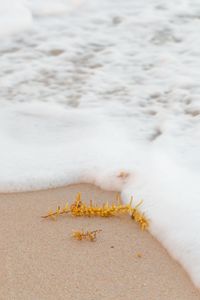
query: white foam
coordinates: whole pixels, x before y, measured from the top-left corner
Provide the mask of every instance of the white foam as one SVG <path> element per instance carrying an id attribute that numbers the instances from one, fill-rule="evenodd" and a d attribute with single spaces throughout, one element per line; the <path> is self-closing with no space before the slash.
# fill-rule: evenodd
<path id="1" fill-rule="evenodd" d="M 22 30 L 29 29 L 32 25 L 32 17 L 31 13 L 27 7 L 25 6 L 26 2 L 22 0 L 17 0 L 19 1 L 13 0 L 9 0 L 3 1 L 5 0 L 0 0 L 0 37 L 15 33 Z"/>
<path id="2" fill-rule="evenodd" d="M 34 16 L 47 16 L 64 14 L 74 9 L 79 3 L 79 1 L 77 0 L 59 0 L 55 1 L 51 0 L 29 0 L 29 8 Z"/>
<path id="3" fill-rule="evenodd" d="M 124 200 L 129 198 L 133 191 L 137 200 L 144 199 L 144 210 L 150 219 L 151 225 L 150 232 L 160 240 L 174 258 L 178 260 L 190 274 L 195 284 L 200 287 L 200 271 L 199 256 L 200 246 L 199 233 L 198 229 L 200 224 L 200 209 L 199 196 L 200 192 L 199 177 L 199 172 L 195 172 L 181 166 L 174 160 L 164 152 L 156 148 L 149 154 L 149 158 L 146 162 L 144 168 L 139 169 L 137 176 L 131 181 L 127 185 L 123 190 L 123 196 Z"/>
<path id="4" fill-rule="evenodd" d="M 200 224 L 200 205 L 198 200 L 200 171 L 200 127 L 199 86 L 200 64 L 198 46 L 200 42 L 199 27 L 200 3 L 196 0 L 185 0 L 181 3 L 172 1 L 152 0 L 148 3 L 144 0 L 110 1 L 106 0 L 68 1 L 30 1 L 15 1 L 16 9 L 3 5 L 0 1 L 0 17 L 4 13 L 7 17 L 0 22 L 7 22 L 4 33 L 11 33 L 18 29 L 23 31 L 14 36 L 1 39 L 0 50 L 1 57 L 0 80 L 1 84 L 0 99 L 0 192 L 7 192 L 33 190 L 58 186 L 71 183 L 82 182 L 95 183 L 103 188 L 122 191 L 124 202 L 133 193 L 137 201 L 143 197 L 143 209 L 151 220 L 151 231 L 186 269 L 197 286 L 200 286 L 200 240 L 197 235 Z M 32 27 L 29 33 L 25 31 L 28 18 Z M 13 14 L 19 17 L 13 18 Z"/>
<path id="5" fill-rule="evenodd" d="M 0 116 L 1 155 L 0 158 L 1 171 L 0 178 L 0 191 L 29 190 L 43 188 L 71 183 L 80 181 L 89 182 L 98 179 L 98 184 L 104 181 L 104 185 L 108 188 L 113 188 L 107 181 L 111 174 L 117 175 L 120 170 L 120 165 L 123 160 L 128 167 L 129 159 L 124 158 L 124 151 L 127 151 L 127 139 L 122 143 L 118 141 L 118 134 L 123 138 L 122 130 L 110 122 L 108 118 L 101 116 L 92 115 L 90 110 L 81 111 L 73 109 L 64 110 L 59 106 L 52 104 L 33 103 L 29 104 L 18 104 L 1 107 Z M 119 189 L 120 179 L 113 187 Z M 103 178 L 102 173 L 107 174 L 105 182 Z M 109 178 L 109 181 L 114 182 L 116 179 Z M 106 167 L 110 164 L 109 168 Z"/>
<path id="6" fill-rule="evenodd" d="M 10 34 L 14 34 L 20 31 L 26 31 L 31 29 L 34 25 L 35 21 L 35 17 L 49 16 L 53 16 L 65 14 L 72 11 L 81 4 L 82 0 L 56 0 L 58 1 L 48 0 L 0 0 L 0 37 L 5 36 Z"/>

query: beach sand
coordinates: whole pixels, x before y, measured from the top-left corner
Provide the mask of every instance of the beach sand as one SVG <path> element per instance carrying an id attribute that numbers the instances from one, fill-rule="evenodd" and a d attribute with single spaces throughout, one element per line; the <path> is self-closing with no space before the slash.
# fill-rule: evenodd
<path id="1" fill-rule="evenodd" d="M 193 285 L 188 276 L 181 266 L 171 258 L 163 247 L 147 232 L 142 232 L 129 216 L 125 216 L 109 218 L 94 218 L 63 216 L 54 221 L 40 218 L 50 209 L 55 209 L 57 205 L 64 206 L 67 200 L 73 201 L 77 193 L 81 191 L 83 199 L 88 200 L 92 199 L 98 202 L 116 199 L 116 192 L 106 192 L 94 186 L 86 184 L 81 184 L 60 188 L 37 192 L 6 194 L 0 194 L 0 256 L 1 260 L 0 277 L 0 300 L 44 300 L 48 299 L 57 300 L 89 300 L 102 299 L 151 300 L 164 299 L 169 300 L 200 299 L 200 293 Z M 71 236 L 72 230 L 82 230 L 90 230 L 103 229 L 98 235 L 96 242 L 74 240 Z M 137 257 L 139 252 L 142 257 Z"/>

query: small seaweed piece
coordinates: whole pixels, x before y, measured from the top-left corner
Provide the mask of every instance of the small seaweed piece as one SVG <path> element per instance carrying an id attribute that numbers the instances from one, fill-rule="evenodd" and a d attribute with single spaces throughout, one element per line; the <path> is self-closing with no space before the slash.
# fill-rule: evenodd
<path id="1" fill-rule="evenodd" d="M 98 233 L 102 231 L 102 230 L 86 231 L 85 233 L 82 229 L 82 231 L 75 231 L 72 233 L 72 237 L 80 241 L 81 240 L 97 241 L 96 240 L 97 233 Z"/>

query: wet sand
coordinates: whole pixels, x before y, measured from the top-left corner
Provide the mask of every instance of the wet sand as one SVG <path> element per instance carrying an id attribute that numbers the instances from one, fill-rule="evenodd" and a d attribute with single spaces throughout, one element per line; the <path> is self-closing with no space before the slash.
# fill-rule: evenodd
<path id="1" fill-rule="evenodd" d="M 106 201 L 113 201 L 117 193 L 104 191 L 92 185 L 80 184 L 60 188 L 36 192 L 9 194 L 0 194 L 0 256 L 1 260 L 0 277 L 0 300 L 7 300 L 63 300 L 95 300 L 128 299 L 147 300 L 164 299 L 169 300 L 200 299 L 200 293 L 193 285 L 189 277 L 179 264 L 172 259 L 161 245 L 147 232 L 142 232 L 129 216 L 124 216 L 109 218 L 91 218 L 66 216 L 60 217 L 55 221 L 39 218 L 50 209 L 55 209 L 57 205 L 64 206 L 68 199 L 71 203 L 78 192 L 82 193 L 83 199 L 88 201 L 92 198 L 95 202 Z M 83 241 L 76 241 L 71 236 L 72 230 L 90 230 L 102 229 L 95 242 Z"/>

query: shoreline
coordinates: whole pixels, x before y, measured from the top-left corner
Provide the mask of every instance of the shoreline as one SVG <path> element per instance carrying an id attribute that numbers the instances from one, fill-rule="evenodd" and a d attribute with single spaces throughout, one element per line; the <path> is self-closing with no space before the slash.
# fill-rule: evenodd
<path id="1" fill-rule="evenodd" d="M 0 209 L 1 213 L 0 226 L 0 245 L 2 266 L 0 273 L 0 293 L 4 300 L 15 300 L 78 299 L 89 300 L 100 299 L 110 300 L 115 299 L 139 299 L 149 300 L 158 299 L 191 299 L 200 299 L 200 291 L 196 289 L 186 273 L 178 263 L 172 259 L 164 248 L 147 232 L 142 232 L 137 224 L 128 216 L 105 218 L 97 218 L 62 216 L 56 221 L 40 219 L 40 217 L 51 209 L 55 210 L 58 205 L 64 206 L 67 201 L 72 202 L 79 191 L 85 201 L 92 200 L 98 204 L 100 200 L 112 202 L 116 196 L 115 192 L 104 191 L 92 185 L 86 184 L 77 184 L 59 188 L 29 192 L 0 194 Z M 72 230 L 103 230 L 98 236 L 96 242 L 76 241 L 71 236 Z"/>

